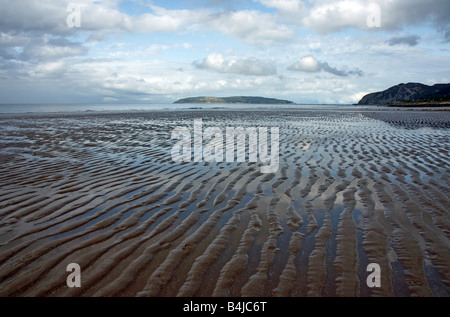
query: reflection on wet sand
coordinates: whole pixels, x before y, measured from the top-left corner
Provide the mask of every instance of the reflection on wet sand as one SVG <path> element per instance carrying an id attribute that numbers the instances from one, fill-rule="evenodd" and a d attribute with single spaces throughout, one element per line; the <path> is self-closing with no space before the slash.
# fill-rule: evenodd
<path id="1" fill-rule="evenodd" d="M 44 114 L 0 117 L 0 295 L 5 296 L 417 296 L 448 296 L 450 288 L 449 157 L 450 116 L 447 112 L 291 110 L 280 111 L 244 111 L 234 110 L 127 113 Z M 171 132 L 175 126 L 190 124 L 197 118 L 201 118 L 205 126 L 280 127 L 280 168 L 276 174 L 261 174 L 259 163 L 173 163 Z M 66 284 L 68 263 L 78 263 L 82 270 L 82 287 L 70 289 Z M 378 263 L 381 268 L 381 288 L 369 288 L 366 284 L 368 263 Z"/>

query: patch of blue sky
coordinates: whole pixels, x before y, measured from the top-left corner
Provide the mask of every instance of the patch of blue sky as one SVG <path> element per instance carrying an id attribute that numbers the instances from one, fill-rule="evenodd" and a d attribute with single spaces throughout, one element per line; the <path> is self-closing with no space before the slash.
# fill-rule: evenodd
<path id="1" fill-rule="evenodd" d="M 119 6 L 119 10 L 124 13 L 131 16 L 137 16 L 148 13 L 152 13 L 153 11 L 150 5 L 151 5 L 151 1 L 132 1 L 126 0 L 128 1 L 120 1 L 118 5 Z M 168 2 L 173 2 L 171 1 L 165 1 Z"/>
<path id="2" fill-rule="evenodd" d="M 228 11 L 253 10 L 257 10 L 261 12 L 275 12 L 275 10 L 267 7 L 262 4 L 258 1 L 252 0 L 198 0 L 178 0 L 172 1 L 160 0 L 151 1 L 155 5 L 166 9 L 175 10 L 181 10 L 186 9 L 193 10 L 198 9 L 211 8 Z M 148 3 L 149 1 L 142 1 Z"/>

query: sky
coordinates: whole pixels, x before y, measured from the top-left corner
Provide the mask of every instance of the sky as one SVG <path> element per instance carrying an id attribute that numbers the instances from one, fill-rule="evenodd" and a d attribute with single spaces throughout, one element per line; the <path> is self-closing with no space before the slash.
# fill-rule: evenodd
<path id="1" fill-rule="evenodd" d="M 430 85 L 450 82 L 450 0 L 239 0 L 131 1 L 103 0 L 0 0 L 0 104 L 32 103 L 63 104 L 86 103 L 171 103 L 182 98 L 200 96 L 259 96 L 291 100 L 297 103 L 349 104 L 356 103 L 367 93 L 384 90 L 399 83 L 418 82 Z"/>

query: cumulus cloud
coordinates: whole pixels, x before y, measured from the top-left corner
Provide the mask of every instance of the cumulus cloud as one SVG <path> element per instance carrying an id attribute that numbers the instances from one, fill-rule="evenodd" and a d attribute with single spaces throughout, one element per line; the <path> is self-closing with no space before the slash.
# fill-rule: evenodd
<path id="1" fill-rule="evenodd" d="M 228 73 L 244 75 L 255 76 L 265 76 L 276 75 L 277 73 L 276 67 L 270 62 L 260 60 L 256 58 L 251 57 L 247 58 L 226 58 L 219 54 L 211 54 L 200 62 L 198 61 L 194 62 L 194 64 L 197 68 L 215 71 L 221 73 Z"/>
<path id="2" fill-rule="evenodd" d="M 69 1 L 47 1 L 31 0 L 25 1 L 3 0 L 1 5 L 0 16 L 0 30 L 3 32 L 7 32 L 20 30 L 23 32 L 33 31 L 34 32 L 49 32 L 57 34 L 64 33 L 68 33 L 69 29 L 67 28 L 66 21 L 67 14 L 66 9 Z"/>
<path id="3" fill-rule="evenodd" d="M 68 14 L 66 10 L 68 5 L 73 0 L 50 1 L 28 0 L 19 1 L 11 0 L 3 0 L 0 15 L 0 31 L 7 33 L 19 30 L 23 32 L 39 32 L 61 36 L 72 35 L 77 32 L 90 32 L 92 39 L 101 40 L 110 34 L 130 32 L 148 33 L 159 32 L 172 32 L 205 29 L 217 30 L 227 35 L 234 36 L 252 45 L 264 45 L 283 44 L 295 37 L 295 32 L 285 25 L 277 23 L 275 16 L 254 10 L 237 11 L 233 10 L 214 10 L 210 8 L 184 9 L 167 9 L 153 5 L 149 6 L 151 12 L 132 16 L 120 10 L 119 1 L 115 0 L 98 1 L 80 0 L 76 1 L 81 5 L 81 26 L 80 30 L 69 28 L 66 23 Z"/>
<path id="4" fill-rule="evenodd" d="M 71 42 L 66 39 L 62 38 L 54 39 L 50 39 L 44 38 L 44 39 L 35 43 L 31 43 L 25 46 L 22 53 L 20 54 L 20 58 L 24 60 L 34 60 L 41 61 L 52 60 L 56 60 L 69 57 L 81 56 L 86 54 L 87 50 L 81 43 L 77 43 Z"/>
<path id="5" fill-rule="evenodd" d="M 415 35 L 411 35 L 411 36 L 398 37 L 394 37 L 388 40 L 387 42 L 390 46 L 399 45 L 403 45 L 416 46 L 418 43 L 420 39 L 420 37 Z"/>
<path id="6" fill-rule="evenodd" d="M 36 36 L 32 38 L 25 35 L 12 36 L 8 34 L 0 33 L 0 57 L 6 60 L 11 60 L 32 61 L 36 62 L 52 60 L 56 60 L 69 57 L 81 56 L 86 54 L 88 50 L 82 43 L 72 42 L 63 37 L 53 38 L 49 38 L 48 36 L 44 35 L 40 37 Z"/>
<path id="7" fill-rule="evenodd" d="M 129 26 L 133 31 L 149 33 L 156 32 L 172 32 L 182 30 L 183 28 L 187 29 L 196 27 L 196 25 L 207 23 L 210 18 L 211 11 L 206 9 L 190 10 L 185 9 L 181 10 L 170 10 L 155 6 L 151 6 L 153 12 L 151 13 L 141 15 L 133 18 Z"/>
<path id="8" fill-rule="evenodd" d="M 82 31 L 91 33 L 92 38 L 102 39 L 109 34 L 120 32 L 173 32 L 208 28 L 236 37 L 252 45 L 269 45 L 282 44 L 293 40 L 297 34 L 288 24 L 297 23 L 319 33 L 333 33 L 346 28 L 371 29 L 366 20 L 380 8 L 381 22 L 381 29 L 397 29 L 409 25 L 417 25 L 429 22 L 447 39 L 450 31 L 450 0 L 399 0 L 395 1 L 387 0 L 323 0 L 319 1 L 293 0 L 256 0 L 262 4 L 277 10 L 275 15 L 252 10 L 215 9 L 211 7 L 191 9 L 167 9 L 153 5 L 149 5 L 150 12 L 131 16 L 121 10 L 119 0 L 104 0 L 100 2 L 91 0 L 77 0 L 82 9 Z M 67 13 L 66 9 L 71 0 L 50 1 L 32 0 L 3 0 L 0 12 L 0 31 L 7 33 L 19 30 L 23 32 L 45 32 L 50 34 L 63 35 L 75 34 L 77 30 L 68 28 L 66 24 Z M 213 3 L 224 4 L 223 0 L 209 0 Z"/>
<path id="9" fill-rule="evenodd" d="M 119 100 L 144 100 L 154 95 L 172 96 L 217 93 L 221 95 L 249 91 L 253 93 L 296 96 L 301 89 L 314 100 L 329 96 L 333 100 L 363 91 L 372 91 L 376 81 L 395 84 L 402 81 L 405 73 L 415 74 L 417 81 L 449 77 L 443 65 L 448 65 L 448 56 L 442 56 L 440 49 L 442 41 L 429 32 L 431 26 L 441 33 L 446 41 L 450 43 L 450 0 L 319 0 L 315 1 L 305 0 L 192 0 L 166 4 L 170 2 L 133 0 L 133 4 L 145 10 L 131 10 L 122 0 L 61 0 L 57 1 L 29 0 L 2 0 L 0 12 L 0 94 L 3 101 L 7 95 L 15 100 L 9 88 L 14 86 L 27 92 L 16 96 L 30 95 L 41 90 L 42 100 L 52 100 L 44 95 L 56 91 L 69 92 L 71 96 L 88 95 L 95 101 L 97 96 Z M 322 36 L 349 28 L 369 31 L 366 18 L 372 13 L 370 3 L 379 3 L 381 11 L 381 29 L 385 32 L 368 37 L 362 32 Z M 67 26 L 67 5 L 72 2 L 81 4 L 81 28 L 72 29 Z M 420 37 L 406 36 L 416 31 L 407 27 L 425 25 L 423 37 L 429 44 L 430 52 L 414 49 L 402 50 L 394 45 L 416 46 L 420 43 Z M 333 61 L 323 57 L 326 61 L 309 56 L 292 63 L 298 53 L 333 57 Z M 355 60 L 364 67 L 365 73 L 355 67 L 335 61 Z M 328 76 L 304 76 L 303 73 L 321 73 Z M 158 35 L 145 38 L 144 34 L 163 33 Z M 275 61 L 279 64 L 290 66 L 277 69 Z M 222 54 L 209 54 L 214 51 L 227 52 Z M 188 53 L 180 48 L 192 48 Z M 365 76 L 355 81 L 353 76 Z M 397 63 L 403 57 L 405 63 Z"/>
<path id="10" fill-rule="evenodd" d="M 220 31 L 225 34 L 235 36 L 252 45 L 277 45 L 289 42 L 295 38 L 296 34 L 295 32 L 285 25 L 277 24 L 275 19 L 273 16 L 256 11 L 244 10 L 246 11 L 226 12 L 222 12 L 214 16 L 214 18 L 208 23 L 211 27 Z"/>
<path id="11" fill-rule="evenodd" d="M 316 73 L 322 71 L 330 73 L 340 77 L 357 76 L 361 77 L 365 74 L 362 71 L 357 69 L 348 71 L 340 70 L 331 66 L 326 62 L 320 62 L 316 60 L 313 56 L 306 56 L 293 64 L 287 69 L 294 71 L 304 72 L 311 73 Z"/>
<path id="12" fill-rule="evenodd" d="M 370 27 L 367 21 L 369 17 L 378 13 L 379 6 L 373 4 L 371 5 L 362 0 L 344 0 L 342 1 L 322 1 L 312 7 L 305 18 L 301 21 L 303 25 L 320 33 L 330 33 L 340 31 L 343 29 L 348 28 L 369 29 Z"/>
<path id="13" fill-rule="evenodd" d="M 305 72 L 309 72 L 313 73 L 318 72 L 322 69 L 319 63 L 315 58 L 311 56 L 307 56 L 296 62 L 288 68 L 291 70 Z"/>
<path id="14" fill-rule="evenodd" d="M 288 23 L 296 23 L 322 34 L 327 34 L 337 32 L 347 28 L 354 28 L 364 30 L 371 30 L 378 29 L 367 23 L 369 17 L 380 16 L 380 29 L 387 30 L 399 29 L 411 25 L 415 26 L 428 23 L 434 26 L 437 31 L 443 34 L 446 39 L 450 31 L 450 1 L 446 0 L 398 0 L 394 1 L 390 0 L 322 0 L 318 1 L 296 0 L 257 0 L 261 3 L 268 7 L 277 9 L 279 18 Z"/>
<path id="15" fill-rule="evenodd" d="M 261 87 L 271 87 L 277 81 L 276 77 L 252 76 L 242 78 L 232 77 L 226 79 L 218 78 L 215 74 L 208 72 L 200 74 L 191 67 L 185 70 L 180 77 L 179 68 L 187 65 L 164 61 L 144 61 L 94 60 L 86 59 L 73 64 L 69 62 L 45 62 L 33 68 L 27 66 L 28 80 L 37 80 L 53 84 L 49 90 L 53 90 L 57 87 L 69 87 L 86 96 L 115 98 L 120 101 L 129 100 L 142 101 L 151 100 L 157 96 L 178 96 L 173 99 L 179 99 L 184 96 L 194 94 L 202 95 L 228 92 L 233 91 L 237 93 L 244 91 L 261 89 Z"/>

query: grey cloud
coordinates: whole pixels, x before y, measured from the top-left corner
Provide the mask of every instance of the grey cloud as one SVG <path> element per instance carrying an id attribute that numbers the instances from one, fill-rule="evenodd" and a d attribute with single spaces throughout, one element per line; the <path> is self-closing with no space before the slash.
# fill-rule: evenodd
<path id="1" fill-rule="evenodd" d="M 342 77 L 355 76 L 361 77 L 364 76 L 364 72 L 358 69 L 350 70 L 351 71 L 338 70 L 337 68 L 331 67 L 328 63 L 324 62 L 326 63 L 320 63 L 321 69 L 326 72 Z"/>
<path id="2" fill-rule="evenodd" d="M 132 31 L 133 22 L 137 23 L 145 15 L 139 16 L 134 18 L 119 11 L 114 5 L 114 1 L 110 2 L 94 2 L 90 3 L 86 2 L 82 3 L 80 8 L 81 28 L 72 28 L 67 25 L 67 20 L 71 12 L 67 11 L 69 3 L 78 3 L 72 0 L 47 1 L 37 0 L 2 0 L 0 15 L 0 32 L 6 32 L 18 31 L 33 34 L 50 34 L 58 36 L 69 36 L 80 32 L 102 33 L 100 34 Z"/>
<path id="3" fill-rule="evenodd" d="M 351 76 L 355 76 L 362 77 L 364 76 L 364 72 L 358 69 L 356 69 L 354 70 L 348 71 L 347 74 Z"/>
<path id="4" fill-rule="evenodd" d="M 61 39 L 53 39 L 48 41 L 44 41 L 37 43 L 33 43 L 24 47 L 24 49 L 20 57 L 24 60 L 35 60 L 40 61 L 55 60 L 63 58 L 86 55 L 87 49 L 83 45 L 79 43 L 74 43 L 69 41 L 65 39 L 59 38 Z"/>
<path id="5" fill-rule="evenodd" d="M 24 37 L 23 34 L 18 34 L 14 32 L 6 33 L 0 33 L 0 57 L 6 60 L 10 60 L 19 59 L 20 54 L 23 52 L 23 47 L 31 41 L 31 37 Z"/>
<path id="6" fill-rule="evenodd" d="M 17 57 L 20 53 L 13 47 L 0 47 L 0 58 L 2 58 L 6 60 L 12 60 L 17 58 Z"/>
<path id="7" fill-rule="evenodd" d="M 85 55 L 88 49 L 81 43 L 70 42 L 66 37 L 76 34 L 77 30 L 68 27 L 66 22 L 69 14 L 66 10 L 70 0 L 54 1 L 26 0 L 17 1 L 11 0 L 3 0 L 1 5 L 0 16 L 0 58 L 10 61 L 42 62 L 69 57 Z"/>
<path id="8" fill-rule="evenodd" d="M 327 62 L 322 62 L 324 63 L 319 63 L 320 67 L 320 69 L 326 72 L 336 75 L 336 76 L 345 77 L 349 76 L 349 73 L 346 72 L 342 70 L 337 70 L 339 69 L 330 66 Z"/>
<path id="9" fill-rule="evenodd" d="M 276 19 L 273 15 L 254 10 L 239 11 L 226 9 L 199 8 L 191 10 L 187 9 L 173 10 L 150 5 L 152 12 L 132 16 L 120 11 L 115 1 L 97 2 L 84 2 L 81 7 L 81 28 L 68 28 L 66 21 L 70 13 L 66 11 L 68 5 L 72 0 L 51 1 L 29 0 L 2 0 L 0 15 L 0 32 L 11 32 L 17 30 L 24 32 L 30 32 L 60 36 L 69 36 L 83 31 L 93 40 L 103 40 L 112 34 L 128 32 L 152 33 L 157 32 L 172 32 L 203 28 L 215 30 L 238 38 L 250 44 L 261 46 L 283 44 L 290 41 L 295 37 L 296 33 L 286 25 L 277 23 Z M 225 2 L 213 0 L 213 3 L 219 4 Z"/>
<path id="10" fill-rule="evenodd" d="M 448 31 L 444 34 L 444 38 L 446 42 L 450 42 L 450 30 Z"/>
<path id="11" fill-rule="evenodd" d="M 295 71 L 303 72 L 316 73 L 322 71 L 327 72 L 340 77 L 357 76 L 361 77 L 364 76 L 364 72 L 358 69 L 348 71 L 340 70 L 336 68 L 331 66 L 326 62 L 318 62 L 315 58 L 311 56 L 307 56 L 296 62 L 288 68 L 288 70 Z"/>
<path id="12" fill-rule="evenodd" d="M 64 38 L 57 38 L 49 39 L 45 36 L 39 38 L 26 35 L 20 35 L 16 36 L 14 41 L 1 40 L 4 37 L 9 40 L 8 35 L 2 34 L 2 38 L 0 38 L 0 55 L 3 59 L 10 60 L 33 61 L 39 62 L 42 61 L 55 60 L 68 57 L 81 56 L 87 54 L 87 48 L 80 43 L 72 42 Z"/>
<path id="13" fill-rule="evenodd" d="M 55 34 L 70 34 L 73 30 L 67 27 L 66 20 L 69 13 L 66 10 L 67 6 L 70 1 L 49 1 L 29 0 L 25 1 L 9 0 L 3 0 L 1 5 L 0 16 L 0 32 L 22 31 L 23 32 L 43 32 Z"/>
<path id="14" fill-rule="evenodd" d="M 327 34 L 340 31 L 347 28 L 353 28 L 367 30 L 377 30 L 378 28 L 370 28 L 366 20 L 371 16 L 379 12 L 370 6 L 373 4 L 379 5 L 381 24 L 380 30 L 397 30 L 409 25 L 418 26 L 428 23 L 445 36 L 446 32 L 450 30 L 450 1 L 446 0 L 399 0 L 395 1 L 389 0 L 378 0 L 373 2 L 365 0 L 350 0 L 346 1 L 334 0 L 328 1 L 318 1 L 311 6 L 308 13 L 297 23 L 299 23 L 319 33 Z"/>
<path id="15" fill-rule="evenodd" d="M 412 46 L 416 46 L 418 43 L 420 39 L 420 37 L 415 35 L 411 35 L 411 36 L 398 37 L 394 37 L 387 41 L 387 42 L 390 46 L 399 45 L 403 45 L 401 44 Z"/>
<path id="16" fill-rule="evenodd" d="M 254 10 L 238 11 L 226 8 L 227 0 L 190 0 L 204 6 L 193 10 L 167 10 L 151 5 L 153 12 L 132 16 L 122 12 L 118 9 L 116 1 L 94 2 L 85 2 L 82 6 L 82 26 L 80 30 L 70 28 L 65 24 L 68 14 L 66 6 L 74 0 L 47 1 L 37 0 L 2 0 L 0 15 L 0 32 L 6 33 L 18 30 L 25 32 L 37 32 L 61 36 L 67 36 L 81 31 L 90 33 L 90 39 L 102 40 L 111 34 L 123 32 L 153 32 L 176 31 L 204 27 L 220 31 L 225 34 L 234 36 L 252 45 L 273 45 L 291 42 L 297 34 L 289 25 L 296 22 L 320 33 L 332 33 L 347 28 L 369 29 L 366 20 L 371 11 L 367 0 L 351 0 L 345 1 L 335 0 L 314 2 L 307 6 L 305 1 L 298 1 L 297 7 L 293 1 L 260 0 L 260 2 L 271 8 L 278 8 L 279 16 Z M 381 29 L 397 29 L 409 25 L 418 25 L 430 22 L 448 41 L 450 29 L 450 0 L 432 0 L 428 1 L 418 0 L 378 0 L 381 10 Z M 296 20 L 292 20 L 291 12 Z M 239 3 L 239 0 L 230 3 Z M 301 18 L 298 12 L 302 12 Z"/>

